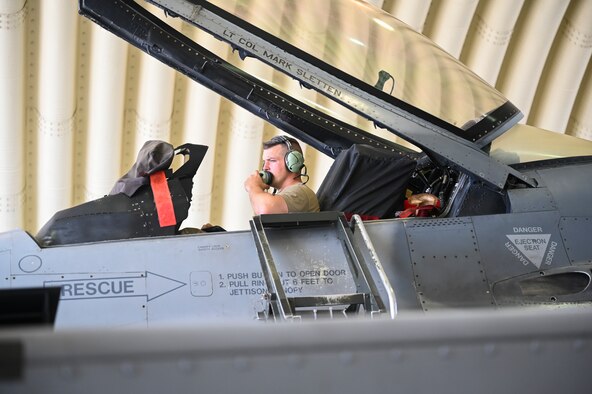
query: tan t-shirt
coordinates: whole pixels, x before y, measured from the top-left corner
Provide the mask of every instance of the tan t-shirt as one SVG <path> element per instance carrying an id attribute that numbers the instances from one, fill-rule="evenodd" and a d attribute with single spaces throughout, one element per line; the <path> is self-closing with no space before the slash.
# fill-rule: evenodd
<path id="1" fill-rule="evenodd" d="M 288 212 L 319 212 L 320 210 L 318 201 L 315 193 L 307 186 L 301 183 L 287 187 L 277 194 L 284 198 L 288 207 Z"/>

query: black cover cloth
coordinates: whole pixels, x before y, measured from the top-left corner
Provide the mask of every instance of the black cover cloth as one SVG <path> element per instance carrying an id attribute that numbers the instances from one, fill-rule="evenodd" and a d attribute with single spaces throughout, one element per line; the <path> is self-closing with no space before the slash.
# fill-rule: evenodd
<path id="1" fill-rule="evenodd" d="M 164 170 L 168 169 L 172 162 L 175 154 L 173 146 L 167 142 L 156 140 L 146 141 L 138 153 L 136 161 L 129 171 L 117 181 L 109 194 L 114 195 L 119 193 L 123 193 L 130 197 L 142 186 L 148 184 L 150 179 L 150 175 L 160 170 Z"/>
<path id="2" fill-rule="evenodd" d="M 348 149 L 343 151 L 338 155 L 317 192 L 321 210 L 339 211 L 383 218 L 390 218 L 395 217 L 395 212 L 402 209 L 407 185 L 416 165 L 416 161 L 410 153 L 392 152 L 366 145 L 354 145 Z"/>

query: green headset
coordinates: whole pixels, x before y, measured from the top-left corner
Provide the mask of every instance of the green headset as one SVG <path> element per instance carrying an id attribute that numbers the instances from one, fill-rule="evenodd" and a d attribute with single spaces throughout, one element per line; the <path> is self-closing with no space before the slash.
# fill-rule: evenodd
<path id="1" fill-rule="evenodd" d="M 284 156 L 284 162 L 287 169 L 291 172 L 300 174 L 302 169 L 304 166 L 304 158 L 301 152 L 297 151 L 298 150 L 293 150 L 292 145 L 288 138 L 284 136 L 281 136 L 281 140 L 286 146 L 288 150 Z"/>

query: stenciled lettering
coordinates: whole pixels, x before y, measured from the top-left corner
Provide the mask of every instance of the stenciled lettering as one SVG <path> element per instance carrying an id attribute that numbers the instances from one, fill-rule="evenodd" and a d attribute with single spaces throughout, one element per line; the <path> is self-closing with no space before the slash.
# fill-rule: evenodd
<path id="1" fill-rule="evenodd" d="M 335 277 L 340 277 L 348 275 L 348 271 L 344 269 L 306 269 L 297 271 L 290 270 L 278 272 L 284 292 L 287 294 L 303 294 L 307 286 L 332 285 L 337 284 Z M 219 282 L 218 288 L 226 290 L 230 296 L 257 296 L 267 293 L 266 281 L 262 272 L 227 272 L 222 274 L 218 274 Z"/>
<path id="2" fill-rule="evenodd" d="M 229 31 L 226 29 L 225 29 L 222 34 L 226 37 L 233 38 L 233 37 L 235 34 L 233 32 Z"/>
<path id="3" fill-rule="evenodd" d="M 110 296 L 133 295 L 135 292 L 133 279 L 120 279 L 118 280 L 105 280 L 85 281 L 63 284 L 61 294 L 63 298 L 81 297 Z"/>
<path id="4" fill-rule="evenodd" d="M 292 64 L 290 63 L 286 60 L 274 54 L 269 52 L 266 50 L 263 51 L 263 56 L 269 60 L 270 61 L 281 67 L 290 71 L 291 73 L 292 69 Z"/>
<path id="5" fill-rule="evenodd" d="M 516 257 L 518 258 L 523 265 L 525 265 L 525 266 L 529 264 L 529 261 L 525 258 L 523 256 L 518 249 L 515 248 L 510 242 L 506 242 L 505 245 L 508 250 Z"/>
<path id="6" fill-rule="evenodd" d="M 325 91 L 336 97 L 342 97 L 342 92 L 333 86 L 330 85 L 317 77 L 306 71 L 299 68 L 296 70 L 296 74 L 305 82 L 311 85 L 316 86 Z"/>
<path id="7" fill-rule="evenodd" d="M 243 37 L 240 37 L 238 41 L 239 43 L 239 44 L 243 45 L 253 51 L 259 53 L 256 44 L 248 40 Z"/>
<path id="8" fill-rule="evenodd" d="M 513 227 L 513 232 L 516 233 L 542 233 L 543 231 L 542 227 L 526 226 L 524 227 Z"/>
<path id="9" fill-rule="evenodd" d="M 553 241 L 551 243 L 548 251 L 545 258 L 545 264 L 550 266 L 553 260 L 556 249 L 558 245 L 557 242 Z"/>

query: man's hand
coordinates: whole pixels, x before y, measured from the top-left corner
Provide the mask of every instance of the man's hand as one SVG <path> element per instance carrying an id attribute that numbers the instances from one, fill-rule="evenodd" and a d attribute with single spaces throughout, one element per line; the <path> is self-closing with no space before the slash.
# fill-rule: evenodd
<path id="1" fill-rule="evenodd" d="M 258 171 L 254 171 L 252 174 L 247 177 L 244 183 L 245 190 L 249 193 L 253 192 L 251 191 L 259 190 L 264 191 L 266 190 L 270 187 L 264 183 Z"/>
<path id="2" fill-rule="evenodd" d="M 278 195 L 273 195 L 265 191 L 271 187 L 264 183 L 257 170 L 247 177 L 244 183 L 245 190 L 247 191 L 253 210 L 257 215 L 262 214 L 287 213 L 288 209 L 287 205 L 283 197 Z"/>

